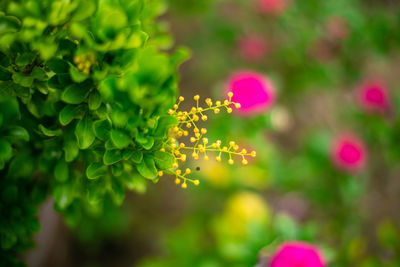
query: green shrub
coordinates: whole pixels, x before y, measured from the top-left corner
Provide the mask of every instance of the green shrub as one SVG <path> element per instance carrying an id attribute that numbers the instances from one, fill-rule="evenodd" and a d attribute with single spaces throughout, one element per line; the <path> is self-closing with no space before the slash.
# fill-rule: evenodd
<path id="1" fill-rule="evenodd" d="M 165 10 L 165 3 L 161 0 L 73 0 L 69 1 L 53 0 L 41 0 L 19 1 L 5 0 L 0 3 L 0 184 L 1 191 L 0 208 L 0 239 L 1 245 L 0 262 L 9 265 L 18 264 L 14 257 L 20 252 L 32 245 L 32 234 L 40 228 L 36 216 L 38 206 L 50 193 L 55 201 L 55 208 L 65 214 L 66 221 L 71 227 L 78 224 L 84 211 L 101 213 L 103 197 L 108 194 L 116 204 L 122 204 L 126 189 L 141 191 L 145 189 L 147 179 L 157 181 L 157 171 L 162 170 L 153 155 L 160 148 L 170 126 L 176 123 L 176 119 L 166 113 L 177 97 L 177 66 L 189 55 L 185 49 L 179 49 L 172 55 L 161 51 L 169 46 L 171 41 L 161 24 L 155 23 L 155 18 Z"/>

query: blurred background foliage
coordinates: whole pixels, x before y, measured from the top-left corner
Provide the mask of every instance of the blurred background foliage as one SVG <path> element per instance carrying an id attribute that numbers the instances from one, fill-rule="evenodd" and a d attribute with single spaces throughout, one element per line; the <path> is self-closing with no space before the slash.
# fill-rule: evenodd
<path id="1" fill-rule="evenodd" d="M 400 137 L 400 94 L 398 85 L 400 36 L 400 5 L 399 1 L 359 0 L 280 0 L 282 7 L 274 10 L 262 9 L 258 0 L 171 0 L 166 1 L 143 1 L 147 3 L 158 2 L 157 7 L 148 7 L 149 18 L 162 14 L 156 25 L 143 23 L 143 30 L 151 35 L 147 42 L 168 52 L 181 45 L 190 49 L 193 57 L 180 67 L 180 93 L 188 100 L 183 103 L 190 110 L 193 95 L 199 93 L 202 97 L 223 98 L 228 77 L 239 70 L 251 70 L 266 75 L 275 86 L 277 99 L 272 107 L 261 114 L 242 116 L 220 114 L 210 117 L 207 128 L 211 139 L 235 140 L 249 148 L 257 150 L 257 157 L 246 167 L 199 160 L 191 163 L 201 169 L 193 175 L 200 178 L 201 185 L 183 190 L 173 184 L 173 179 L 162 177 L 157 185 L 136 183 L 136 192 L 127 195 L 120 208 L 110 195 L 105 194 L 102 214 L 95 209 L 87 213 L 79 213 L 79 223 L 65 219 L 70 229 L 57 217 L 53 216 L 51 205 L 44 205 L 39 213 L 43 231 L 37 237 L 38 247 L 22 257 L 32 266 L 220 266 L 267 266 L 272 254 L 281 243 L 288 240 L 303 240 L 320 247 L 329 266 L 400 266 L 400 215 L 397 206 L 400 200 L 400 177 L 398 141 Z M 332 160 L 332 139 L 346 132 L 353 132 L 365 145 L 367 158 L 365 166 L 359 171 L 342 170 Z M 390 107 L 383 112 L 371 112 L 360 105 L 355 92 L 368 79 L 377 79 L 384 82 Z M 151 80 L 155 70 L 162 72 L 165 58 L 146 56 L 141 65 L 150 64 L 146 77 Z M 27 186 L 24 180 L 13 181 L 19 185 L 2 186 L 2 205 L 15 201 L 15 188 Z M 41 203 L 43 194 L 32 192 L 17 200 L 19 205 L 25 201 Z M 27 211 L 27 220 L 32 217 L 31 230 L 39 230 L 34 218 L 36 210 Z M 0 109 L 14 110 L 16 103 L 10 101 L 1 105 Z M 15 119 L 3 117 L 4 125 L 10 126 Z M 121 57 L 117 67 L 130 58 Z M 8 160 L 8 153 L 2 153 L 2 160 Z M 20 137 L 18 146 L 27 141 Z M 45 183 L 39 190 L 47 190 Z M 72 208 L 68 214 L 76 214 Z"/>

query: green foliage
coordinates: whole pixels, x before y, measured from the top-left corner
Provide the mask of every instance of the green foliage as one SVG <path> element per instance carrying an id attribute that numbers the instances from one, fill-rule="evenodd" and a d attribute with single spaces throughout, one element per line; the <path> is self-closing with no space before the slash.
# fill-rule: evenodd
<path id="1" fill-rule="evenodd" d="M 176 119 L 163 115 L 174 102 L 177 94 L 177 67 L 188 55 L 186 50 L 179 50 L 173 56 L 159 50 L 167 45 L 160 40 L 168 36 L 153 20 L 164 11 L 163 1 L 95 0 L 54 1 L 46 0 L 15 1 L 7 0 L 0 2 L 0 169 L 2 194 L 0 206 L 1 214 L 0 224 L 1 244 L 0 262 L 9 265 L 18 264 L 12 256 L 32 245 L 32 233 L 40 228 L 35 218 L 38 205 L 50 194 L 54 197 L 56 209 L 64 213 L 68 224 L 73 226 L 79 223 L 84 210 L 100 210 L 105 195 L 109 195 L 115 204 L 121 205 L 126 189 L 143 191 L 142 176 L 151 179 L 156 178 L 158 169 L 168 169 L 168 165 L 158 162 L 166 155 L 153 154 L 159 149 L 167 134 L 168 128 L 176 123 Z"/>

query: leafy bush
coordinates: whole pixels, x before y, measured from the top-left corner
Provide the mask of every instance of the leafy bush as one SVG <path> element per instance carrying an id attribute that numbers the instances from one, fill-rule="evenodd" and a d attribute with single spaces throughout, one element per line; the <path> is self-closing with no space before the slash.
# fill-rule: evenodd
<path id="1" fill-rule="evenodd" d="M 0 233 L 1 248 L 0 261 L 8 266 L 18 262 L 12 257 L 32 245 L 32 233 L 39 229 L 39 224 L 35 217 L 38 205 L 51 193 L 55 201 L 55 208 L 64 214 L 67 223 L 72 226 L 77 225 L 85 212 L 101 213 L 103 197 L 108 194 L 116 204 L 122 204 L 126 189 L 140 191 L 146 190 L 145 178 L 157 181 L 157 172 L 161 169 L 153 153 L 159 150 L 170 126 L 176 123 L 176 119 L 166 113 L 175 101 L 177 94 L 177 79 L 176 68 L 189 55 L 185 49 L 178 49 L 172 56 L 160 50 L 169 47 L 170 39 L 161 25 L 155 23 L 155 18 L 165 11 L 164 1 L 124 0 L 85 0 L 63 1 L 44 0 L 16 1 L 7 0 L 0 3 L 0 163 L 1 204 Z"/>

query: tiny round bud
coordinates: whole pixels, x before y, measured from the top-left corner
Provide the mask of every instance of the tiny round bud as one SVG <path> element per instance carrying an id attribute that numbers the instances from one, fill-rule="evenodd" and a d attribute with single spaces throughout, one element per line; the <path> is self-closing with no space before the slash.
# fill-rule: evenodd
<path id="1" fill-rule="evenodd" d="M 227 108 L 227 113 L 232 113 L 232 108 Z"/>
<path id="2" fill-rule="evenodd" d="M 246 154 L 247 152 L 247 151 L 244 147 L 241 151 L 242 154 Z"/>
<path id="3" fill-rule="evenodd" d="M 215 110 L 214 108 L 214 113 L 217 114 L 220 112 L 220 109 L 216 108 Z"/>
<path id="4" fill-rule="evenodd" d="M 233 97 L 233 93 L 231 92 L 230 92 L 228 93 L 228 97 L 231 97 L 229 98 Z"/>
<path id="5" fill-rule="evenodd" d="M 174 110 L 170 109 L 168 110 L 168 114 L 170 114 L 170 115 L 174 114 Z"/>
<path id="6" fill-rule="evenodd" d="M 181 96 L 179 97 L 179 101 L 182 101 L 180 102 L 184 101 L 184 97 L 182 96 Z"/>
<path id="7" fill-rule="evenodd" d="M 236 151 L 240 148 L 238 147 L 240 146 L 236 145 L 232 148 Z"/>
<path id="8" fill-rule="evenodd" d="M 187 131 L 183 131 L 183 135 L 186 136 L 190 135 L 189 134 L 189 132 Z"/>
<path id="9" fill-rule="evenodd" d="M 176 169 L 176 174 L 179 175 L 181 175 L 181 170 L 179 168 L 177 171 Z"/>
<path id="10" fill-rule="evenodd" d="M 198 138 L 200 137 L 200 133 L 195 133 L 195 137 Z"/>
<path id="11" fill-rule="evenodd" d="M 191 123 L 187 123 L 186 126 L 187 128 L 191 128 L 192 124 L 191 126 Z"/>
<path id="12" fill-rule="evenodd" d="M 180 148 L 184 148 L 185 146 L 185 144 L 184 143 L 180 143 L 179 146 Z"/>
<path id="13" fill-rule="evenodd" d="M 171 148 L 174 149 L 178 146 L 174 143 L 172 145 L 171 143 Z"/>
<path id="14" fill-rule="evenodd" d="M 192 114 L 193 113 L 197 111 L 196 107 L 192 107 L 191 110 Z"/>
<path id="15" fill-rule="evenodd" d="M 221 105 L 221 101 L 216 101 L 216 106 L 220 106 Z"/>
<path id="16" fill-rule="evenodd" d="M 208 144 L 208 138 L 203 138 L 202 140 L 204 144 Z"/>
<path id="17" fill-rule="evenodd" d="M 175 110 L 178 109 L 178 105 L 176 104 L 174 104 L 173 107 Z"/>
<path id="18" fill-rule="evenodd" d="M 233 147 L 235 146 L 235 142 L 234 141 L 230 141 L 229 144 L 232 148 Z"/>
<path id="19" fill-rule="evenodd" d="M 221 149 L 225 152 L 229 151 L 227 150 L 229 149 L 225 146 Z"/>
<path id="20" fill-rule="evenodd" d="M 228 164 L 233 165 L 234 163 L 233 159 L 229 159 L 228 162 Z"/>
<path id="21" fill-rule="evenodd" d="M 161 176 L 159 177 L 163 176 L 163 171 L 158 171 L 158 176 Z"/>
<path id="22" fill-rule="evenodd" d="M 174 168 L 178 168 L 179 167 L 178 163 L 174 162 L 176 163 L 173 163 L 172 167 Z"/>
<path id="23" fill-rule="evenodd" d="M 201 132 L 202 134 L 206 134 L 207 133 L 207 129 L 203 128 L 202 127 Z"/>
<path id="24" fill-rule="evenodd" d="M 185 172 L 186 174 L 190 174 L 191 172 L 192 171 L 188 168 L 186 168 Z"/>
<path id="25" fill-rule="evenodd" d="M 200 112 L 204 111 L 203 110 L 203 108 L 202 107 L 198 107 L 197 111 L 198 110 Z"/>
<path id="26" fill-rule="evenodd" d="M 208 119 L 206 115 L 204 115 L 201 117 L 203 121 L 206 121 Z"/>
<path id="27" fill-rule="evenodd" d="M 243 159 L 242 162 L 243 165 L 247 165 L 248 163 L 249 162 L 245 159 Z"/>
<path id="28" fill-rule="evenodd" d="M 177 134 L 179 137 L 183 136 L 183 131 L 178 131 Z"/>
<path id="29" fill-rule="evenodd" d="M 193 115 L 193 119 L 194 121 L 198 121 L 199 119 L 200 118 L 196 115 Z"/>
<path id="30" fill-rule="evenodd" d="M 165 148 L 161 148 L 160 150 L 161 152 L 165 152 Z"/>
<path id="31" fill-rule="evenodd" d="M 200 180 L 195 180 L 193 181 L 194 185 L 198 186 L 200 182 L 198 181 Z"/>
<path id="32" fill-rule="evenodd" d="M 198 133 L 200 130 L 198 128 L 194 128 L 193 131 L 194 133 Z"/>
<path id="33" fill-rule="evenodd" d="M 194 98 L 195 101 L 198 101 L 200 97 L 199 95 L 195 95 Z"/>
<path id="34" fill-rule="evenodd" d="M 191 137 L 190 140 L 192 143 L 196 142 L 196 138 L 195 137 Z"/>
<path id="35" fill-rule="evenodd" d="M 187 188 L 187 185 L 185 181 L 181 186 L 184 190 L 185 189 Z"/>
<path id="36" fill-rule="evenodd" d="M 180 184 L 180 182 L 181 182 L 179 178 L 176 178 L 175 180 L 175 184 Z"/>
<path id="37" fill-rule="evenodd" d="M 235 103 L 235 107 L 238 109 L 242 108 L 241 107 L 241 104 L 239 103 Z"/>
<path id="38" fill-rule="evenodd" d="M 256 151 L 252 151 L 251 154 L 252 157 L 256 157 Z"/>
<path id="39" fill-rule="evenodd" d="M 186 160 L 186 154 L 181 154 L 181 156 L 180 160 L 183 162 L 187 161 Z"/>
<path id="40" fill-rule="evenodd" d="M 229 101 L 228 100 L 224 100 L 224 105 L 229 105 Z"/>
<path id="41" fill-rule="evenodd" d="M 217 156 L 216 159 L 217 162 L 221 162 L 221 157 L 219 156 Z"/>
<path id="42" fill-rule="evenodd" d="M 209 158 L 206 154 L 204 157 L 204 160 L 209 160 Z"/>

